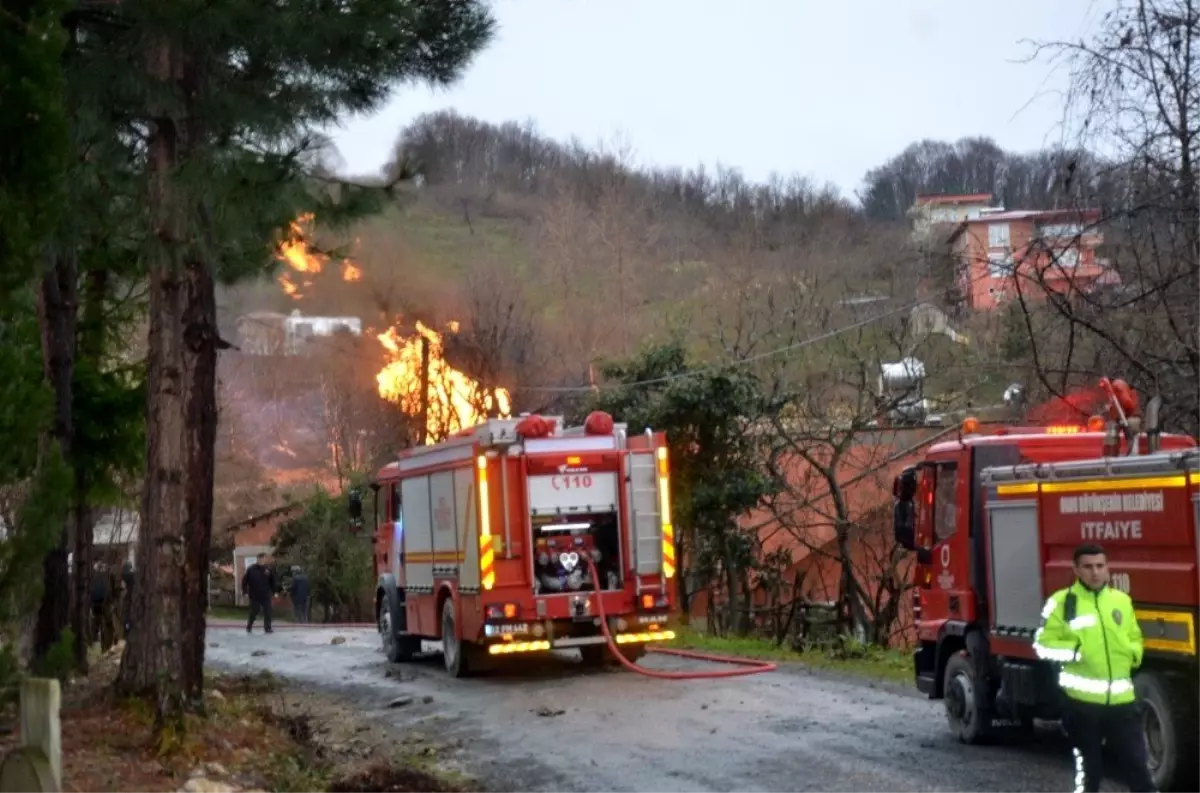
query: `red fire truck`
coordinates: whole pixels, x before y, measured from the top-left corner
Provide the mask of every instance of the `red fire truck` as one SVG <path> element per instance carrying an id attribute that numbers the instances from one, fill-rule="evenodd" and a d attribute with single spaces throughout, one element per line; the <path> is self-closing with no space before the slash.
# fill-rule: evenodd
<path id="1" fill-rule="evenodd" d="M 944 699 L 950 729 L 963 743 L 977 743 L 1005 733 L 1028 734 L 1035 719 L 1058 720 L 1061 699 L 1056 667 L 1036 659 L 1031 643 L 1047 596 L 1072 582 L 1072 551 L 1082 542 L 1100 542 L 1108 553 L 1112 585 L 1131 594 L 1145 638 L 1146 657 L 1134 680 L 1143 709 L 1151 769 L 1159 790 L 1196 790 L 1198 718 L 1196 627 L 1200 594 L 1197 522 L 1200 454 L 1192 437 L 1133 432 L 1094 416 L 1088 424 L 1000 429 L 984 435 L 975 419 L 966 419 L 959 438 L 930 447 L 921 463 L 903 470 L 894 483 L 896 540 L 916 554 L 914 606 L 918 637 L 913 663 L 917 688 L 932 699 Z"/>
<path id="2" fill-rule="evenodd" d="M 499 657 L 577 647 L 588 664 L 611 661 L 596 609 L 602 604 L 612 634 L 627 659 L 637 660 L 648 643 L 675 638 L 665 625 L 672 606 L 675 548 L 670 508 L 668 453 L 663 433 L 627 434 L 626 426 L 597 411 L 580 427 L 565 428 L 560 417 L 525 416 L 518 419 L 492 419 L 434 445 L 411 449 L 379 471 L 374 488 L 386 513 L 373 536 L 378 627 L 387 656 L 393 662 L 407 661 L 422 651 L 422 642 L 439 642 L 447 671 L 459 678 Z"/>

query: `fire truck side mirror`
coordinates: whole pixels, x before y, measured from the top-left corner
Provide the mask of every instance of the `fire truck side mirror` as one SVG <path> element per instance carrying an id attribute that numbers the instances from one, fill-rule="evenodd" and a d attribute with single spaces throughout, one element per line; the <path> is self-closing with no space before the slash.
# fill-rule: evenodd
<path id="1" fill-rule="evenodd" d="M 895 477 L 893 484 L 893 495 L 897 500 L 909 502 L 913 501 L 917 487 L 917 466 L 908 466 L 902 470 L 900 474 Z"/>
<path id="2" fill-rule="evenodd" d="M 895 500 L 893 519 L 894 537 L 897 544 L 910 551 L 915 549 L 915 511 L 914 498 L 916 490 L 916 466 L 911 466 L 904 469 L 895 479 L 893 485 L 893 493 Z"/>

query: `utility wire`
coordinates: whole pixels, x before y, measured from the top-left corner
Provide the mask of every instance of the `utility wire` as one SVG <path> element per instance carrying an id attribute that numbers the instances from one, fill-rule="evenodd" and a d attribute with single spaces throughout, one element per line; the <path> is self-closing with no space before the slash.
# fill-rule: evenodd
<path id="1" fill-rule="evenodd" d="M 509 390 L 522 392 L 567 394 L 617 390 L 663 384 L 707 374 L 736 366 L 745 365 L 808 347 L 873 324 L 930 302 L 922 297 L 881 313 L 785 346 L 746 357 L 713 364 L 686 372 L 629 382 L 618 382 L 572 386 L 517 386 Z M 244 314 L 237 319 L 269 327 L 276 327 L 263 319 Z M 993 276 L 985 270 L 980 274 L 973 277 L 968 281 L 968 287 Z"/>

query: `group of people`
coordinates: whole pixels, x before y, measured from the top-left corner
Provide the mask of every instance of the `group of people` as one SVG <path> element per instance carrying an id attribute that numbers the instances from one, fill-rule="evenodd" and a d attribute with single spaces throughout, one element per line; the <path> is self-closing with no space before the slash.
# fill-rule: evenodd
<path id="1" fill-rule="evenodd" d="M 92 615 L 90 644 L 99 643 L 104 651 L 108 650 L 119 640 L 128 634 L 131 626 L 131 595 L 134 581 L 133 564 L 127 560 L 122 564 L 119 577 L 109 564 L 103 561 L 94 562 L 90 587 L 91 611 Z"/>
<path id="2" fill-rule="evenodd" d="M 262 614 L 264 633 L 272 633 L 272 605 L 275 594 L 284 591 L 285 587 L 278 582 L 273 568 L 266 563 L 265 555 L 259 554 L 252 565 L 248 566 L 241 582 L 241 590 L 250 600 L 250 608 L 246 631 L 252 633 L 254 622 Z M 299 623 L 309 623 L 310 587 L 306 572 L 299 566 L 293 565 L 290 571 L 291 575 L 286 587 L 292 601 L 295 621 Z"/>

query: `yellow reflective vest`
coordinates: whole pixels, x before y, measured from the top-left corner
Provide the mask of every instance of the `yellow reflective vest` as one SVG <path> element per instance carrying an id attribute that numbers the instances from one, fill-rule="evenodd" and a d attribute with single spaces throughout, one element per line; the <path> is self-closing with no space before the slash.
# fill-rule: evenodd
<path id="1" fill-rule="evenodd" d="M 1062 664 L 1058 683 L 1070 698 L 1084 702 L 1108 705 L 1126 704 L 1135 701 L 1132 672 L 1141 665 L 1144 651 L 1143 636 L 1129 595 L 1108 586 L 1093 592 L 1077 580 L 1072 585 L 1051 595 L 1042 611 L 1042 623 L 1035 635 L 1034 650 L 1041 659 Z"/>

